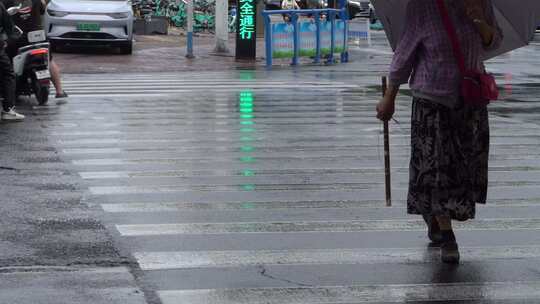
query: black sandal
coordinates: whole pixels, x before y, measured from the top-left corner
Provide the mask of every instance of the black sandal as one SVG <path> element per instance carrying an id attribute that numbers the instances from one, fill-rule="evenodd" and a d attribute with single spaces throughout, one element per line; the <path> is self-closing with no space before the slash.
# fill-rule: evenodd
<path id="1" fill-rule="evenodd" d="M 457 242 L 454 234 L 452 230 L 447 231 L 441 231 L 441 236 L 442 234 L 443 241 L 441 245 L 441 259 L 443 263 L 452 264 L 459 264 L 460 259 L 460 255 Z"/>
<path id="2" fill-rule="evenodd" d="M 428 229 L 428 238 L 433 242 L 429 245 L 439 245 L 443 242 L 443 237 L 439 226 L 434 216 L 423 215 L 423 218 L 427 225 Z"/>

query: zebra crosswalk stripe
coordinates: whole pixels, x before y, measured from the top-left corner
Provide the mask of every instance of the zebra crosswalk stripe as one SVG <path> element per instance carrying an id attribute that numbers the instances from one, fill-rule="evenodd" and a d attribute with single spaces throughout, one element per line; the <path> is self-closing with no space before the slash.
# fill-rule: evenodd
<path id="1" fill-rule="evenodd" d="M 170 74 L 168 75 L 162 75 L 152 78 L 133 75 L 128 75 L 112 78 L 106 75 L 98 77 L 91 77 L 83 78 L 76 76 L 66 76 L 63 85 L 66 91 L 73 97 L 110 96 L 114 96 L 119 97 L 124 96 L 128 97 L 135 96 L 164 96 L 172 94 L 184 93 L 203 92 L 209 90 L 213 92 L 236 92 L 247 89 L 256 90 L 297 89 L 322 91 L 326 90 L 343 89 L 355 89 L 358 85 L 342 82 L 328 81 L 304 80 L 285 81 L 281 80 L 278 81 L 266 78 L 247 80 L 231 80 L 230 75 L 210 74 L 206 77 L 190 78 L 186 79 L 182 74 Z"/>
<path id="2" fill-rule="evenodd" d="M 194 251 L 172 252 L 135 252 L 134 255 L 142 270 L 155 270 L 178 269 L 240 267 L 263 265 L 309 265 L 366 264 L 397 264 L 402 263 L 409 264 L 436 263 L 439 259 L 439 252 L 437 248 L 432 249 L 418 248 L 390 248 L 380 249 L 376 248 L 368 249 L 356 249 L 285 250 L 233 251 Z M 501 246 L 499 247 L 462 247 L 460 251 L 466 262 L 479 261 L 487 261 L 491 259 L 513 259 L 540 258 L 540 246 Z"/>
<path id="3" fill-rule="evenodd" d="M 397 234 L 410 231 L 425 235 L 425 222 L 410 218 L 380 219 L 374 209 L 382 205 L 381 181 L 374 181 L 363 189 L 358 187 L 381 171 L 381 162 L 375 161 L 380 130 L 371 112 L 374 104 L 350 93 L 359 88 L 351 81 L 322 81 L 314 78 L 277 80 L 267 77 L 249 80 L 231 79 L 231 73 L 203 73 L 187 79 L 180 74 L 169 73 L 159 75 L 67 76 L 64 87 L 74 97 L 75 111 L 61 111 L 59 120 L 47 121 L 48 109 L 35 110 L 53 130 L 53 135 L 82 178 L 89 182 L 87 201 L 95 202 L 113 219 L 120 236 L 134 242 L 132 253 L 145 275 L 179 271 L 193 275 L 193 281 L 200 279 L 198 272 L 239 271 L 250 267 L 288 265 L 295 268 L 346 265 L 375 266 L 387 270 L 394 267 L 433 263 L 439 260 L 439 251 L 422 248 L 345 248 L 348 244 L 341 243 L 334 248 L 323 240 L 315 249 L 306 249 L 293 242 L 270 247 L 266 244 L 242 244 L 238 251 L 237 242 L 264 234 L 270 239 L 284 239 L 292 235 L 295 241 L 311 241 L 318 232 L 330 233 L 332 237 L 347 238 L 347 233 L 369 235 L 381 232 Z M 258 288 L 174 289 L 156 285 L 163 304 L 189 303 L 194 304 L 334 304 L 430 301 L 441 302 L 471 300 L 537 300 L 540 296 L 540 281 L 496 282 L 437 284 L 404 284 L 357 285 L 345 277 L 337 286 L 272 287 Z M 235 97 L 243 90 L 252 90 L 272 97 L 258 104 L 257 133 L 250 141 L 264 163 L 246 165 L 245 170 L 256 170 L 258 175 L 246 189 L 237 189 L 239 149 L 239 123 Z M 539 165 L 532 158 L 509 159 L 518 150 L 529 152 L 539 146 L 523 136 L 536 137 L 537 126 L 520 124 L 519 137 L 510 126 L 517 122 L 506 119 L 493 118 L 499 135 L 494 136 L 492 145 L 496 150 L 491 168 L 503 171 L 532 169 L 526 181 L 535 180 Z M 501 246 L 460 247 L 464 262 L 531 260 L 540 259 L 540 246 Z M 540 229 L 540 218 L 521 214 L 524 218 L 499 217 L 501 213 L 469 223 L 456 223 L 455 228 L 461 231 L 504 231 L 517 235 Z M 519 206 L 534 208 L 540 205 L 535 185 L 526 185 L 519 179 L 520 187 L 494 187 L 493 205 L 502 207 Z M 399 151 L 394 154 L 394 189 L 400 198 L 406 198 L 405 191 L 408 130 L 393 133 L 392 148 Z M 336 123 L 337 127 L 322 139 L 318 133 L 330 123 Z M 340 187 L 344 177 L 335 173 L 345 173 L 362 177 L 348 177 L 349 188 Z M 159 244 L 158 250 L 151 245 L 180 238 L 179 244 Z M 278 178 L 287 175 L 275 185 L 268 184 L 267 178 Z M 406 202 L 401 199 L 391 210 L 403 209 Z M 410 108 L 402 106 L 396 110 L 403 117 Z M 199 176 L 212 176 L 211 183 L 204 184 Z M 266 281 L 258 281 L 244 286 L 266 286 Z M 304 125 L 300 135 L 289 130 Z M 330 208 L 351 211 L 338 213 L 328 212 Z M 230 241 L 225 247 L 233 250 L 221 250 L 225 238 Z M 154 103 L 145 102 L 152 97 L 162 97 Z M 217 240 L 214 244 L 203 244 L 207 238 Z M 319 174 L 323 179 L 303 179 Z M 359 161 L 353 153 L 363 156 Z M 503 181 L 514 182 L 510 176 Z"/>
<path id="4" fill-rule="evenodd" d="M 110 213 L 138 213 L 169 212 L 200 211 L 206 210 L 211 211 L 222 211 L 259 210 L 316 209 L 322 209 L 337 208 L 341 209 L 364 208 L 383 208 L 384 202 L 380 200 L 369 201 L 367 200 L 362 201 L 359 200 L 355 201 L 287 201 L 265 202 L 196 202 L 165 202 L 161 201 L 153 202 L 138 202 L 134 201 L 127 203 L 108 203 L 100 204 L 104 211 Z M 540 206 L 540 198 L 536 199 L 512 200 L 503 199 L 499 200 L 490 200 L 490 204 L 485 208 L 508 207 L 527 207 Z M 393 207 L 384 207 L 385 210 L 394 208 L 403 209 L 407 203 L 402 200 L 393 200 Z"/>
<path id="5" fill-rule="evenodd" d="M 263 288 L 180 290 L 163 290 L 158 292 L 164 304 L 178 304 L 182 303 L 199 304 L 280 304 L 284 303 L 297 304 L 339 304 L 362 303 L 396 303 L 429 301 L 433 302 L 475 300 L 489 301 L 498 300 L 536 300 L 540 298 L 540 282 L 536 281 L 528 282 L 493 282 L 471 283 L 425 284 L 379 285 L 312 287 L 280 288 Z"/>
<path id="6" fill-rule="evenodd" d="M 116 226 L 121 235 L 126 236 L 178 235 L 185 234 L 228 234 L 257 233 L 299 233 L 322 232 L 355 232 L 378 231 L 421 231 L 425 230 L 425 223 L 420 220 L 367 220 L 363 221 L 316 221 L 294 222 L 245 222 L 223 223 L 200 223 L 178 224 L 141 224 L 119 225 Z M 523 218 L 517 219 L 512 219 L 504 218 L 502 219 L 480 219 L 470 223 L 455 223 L 455 229 L 460 230 L 540 230 L 540 219 Z"/>

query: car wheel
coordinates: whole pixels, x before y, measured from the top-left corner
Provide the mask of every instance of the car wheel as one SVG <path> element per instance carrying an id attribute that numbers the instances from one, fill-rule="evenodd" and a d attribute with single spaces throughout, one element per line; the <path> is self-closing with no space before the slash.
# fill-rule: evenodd
<path id="1" fill-rule="evenodd" d="M 120 49 L 122 54 L 131 55 L 133 51 L 133 43 L 134 42 L 130 41 L 121 46 Z"/>

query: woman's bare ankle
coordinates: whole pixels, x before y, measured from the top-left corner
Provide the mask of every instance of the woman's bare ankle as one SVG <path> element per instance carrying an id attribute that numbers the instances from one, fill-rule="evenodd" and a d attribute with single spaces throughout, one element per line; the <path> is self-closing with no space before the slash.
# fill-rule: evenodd
<path id="1" fill-rule="evenodd" d="M 447 231 L 452 230 L 452 223 L 450 218 L 445 216 L 436 216 L 436 219 L 438 223 L 440 230 Z"/>

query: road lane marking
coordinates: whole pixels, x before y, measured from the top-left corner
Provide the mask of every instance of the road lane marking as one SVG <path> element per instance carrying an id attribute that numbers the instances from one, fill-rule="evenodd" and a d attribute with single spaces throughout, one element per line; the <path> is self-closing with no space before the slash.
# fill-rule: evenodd
<path id="1" fill-rule="evenodd" d="M 97 87 L 103 84 L 124 84 L 130 86 L 134 86 L 142 84 L 154 84 L 163 85 L 170 84 L 175 85 L 182 84 L 212 84 L 216 83 L 233 84 L 248 86 L 251 84 L 261 83 L 267 85 L 291 85 L 290 81 L 279 80 L 261 79 L 246 82 L 246 81 L 237 80 L 229 78 L 221 78 L 209 77 L 211 78 L 189 79 L 165 78 L 139 79 L 113 79 L 91 80 L 67 80 L 64 82 L 67 87 L 68 85 L 75 86 L 86 86 Z M 300 80 L 293 84 L 322 85 L 346 84 L 344 81 L 320 81 Z"/>
<path id="2" fill-rule="evenodd" d="M 193 78 L 182 80 L 176 75 L 166 75 L 153 78 L 136 77 L 127 75 L 123 77 L 111 79 L 67 79 L 63 85 L 70 91 L 72 96 L 105 96 L 126 97 L 139 95 L 150 96 L 165 96 L 176 93 L 185 93 L 209 89 L 213 92 L 237 92 L 241 89 L 266 90 L 286 89 L 317 90 L 342 90 L 359 88 L 357 84 L 352 84 L 344 82 L 312 80 L 306 79 L 300 82 L 296 81 L 294 82 L 283 80 L 277 81 L 269 79 L 255 79 L 252 81 L 247 81 L 236 79 L 232 79 L 226 75 L 219 77 L 215 75 L 208 77 Z M 51 94 L 55 94 L 52 90 Z"/>
<path id="3" fill-rule="evenodd" d="M 62 152 L 67 155 L 89 154 L 120 154 L 125 152 L 123 149 L 119 148 L 84 148 L 76 149 L 78 148 L 75 148 L 71 149 L 63 149 Z"/>
<path id="4" fill-rule="evenodd" d="M 151 170 L 129 171 L 120 170 L 110 171 L 90 171 L 78 172 L 82 179 L 107 179 L 116 178 L 114 174 L 129 178 L 160 178 L 167 177 L 174 178 L 197 177 L 237 177 L 239 176 L 250 177 L 250 174 L 254 173 L 258 176 L 269 176 L 278 177 L 284 175 L 288 176 L 293 175 L 303 176 L 310 175 L 342 175 L 346 174 L 360 176 L 369 175 L 369 177 L 375 177 L 382 174 L 379 169 L 381 167 L 371 168 L 356 168 L 338 169 L 326 168 L 316 169 L 312 168 L 295 170 L 294 168 L 288 169 L 282 169 L 258 170 L 255 172 L 232 169 L 228 170 L 224 169 L 206 170 Z M 404 174 L 408 172 L 401 170 L 395 170 L 399 167 L 396 167 L 391 169 L 397 173 Z M 406 169 L 406 167 L 401 168 Z"/>
<path id="5" fill-rule="evenodd" d="M 259 233 L 263 234 L 272 233 L 303 233 L 326 232 L 332 233 L 347 232 L 396 231 L 426 231 L 426 226 L 423 220 L 367 220 L 363 221 L 317 221 L 279 222 L 242 222 L 218 223 L 161 224 L 145 224 L 115 225 L 122 236 L 144 236 L 167 235 L 198 234 L 224 234 Z M 454 225 L 456 230 L 472 231 L 477 230 L 540 230 L 540 219 L 530 218 L 518 218 L 514 219 L 506 218 L 504 219 L 481 219 L 468 223 L 458 223 Z"/>
<path id="6" fill-rule="evenodd" d="M 106 212 L 111 213 L 135 213 L 158 212 L 206 211 L 211 211 L 228 210 L 233 211 L 276 210 L 299 209 L 340 209 L 363 208 L 382 208 L 387 209 L 390 207 L 384 207 L 384 200 L 376 201 L 291 201 L 261 202 L 214 202 L 210 203 L 198 202 L 141 202 L 121 203 L 101 204 L 102 209 Z M 528 200 L 489 200 L 488 204 L 484 208 L 524 207 L 536 207 L 540 206 L 540 198 Z M 403 200 L 393 200 L 393 208 L 403 208 L 407 203 Z"/>
<path id="7" fill-rule="evenodd" d="M 206 183 L 191 183 L 187 182 L 173 185 L 161 184 L 152 185 L 114 186 L 93 186 L 89 187 L 89 192 L 94 195 L 108 195 L 165 193 L 193 191 L 200 192 L 223 191 L 238 191 L 247 190 L 242 188 L 248 181 L 252 188 L 258 192 L 269 191 L 319 191 L 348 191 L 361 190 L 382 189 L 383 181 L 375 179 L 368 179 L 360 182 L 356 181 L 346 182 L 347 181 L 333 182 L 322 182 L 302 183 L 301 181 L 297 183 L 270 183 L 249 179 L 244 182 L 240 181 L 236 183 L 231 182 L 227 183 L 206 185 Z M 499 189 L 513 187 L 516 189 L 527 189 L 536 188 L 540 185 L 540 181 L 502 181 L 500 182 L 490 182 L 489 187 L 492 189 Z M 395 187 L 392 189 L 402 191 L 407 190 L 409 183 L 406 179 L 394 183 Z"/>
<path id="8" fill-rule="evenodd" d="M 194 191 L 203 192 L 224 191 L 245 191 L 242 187 L 246 183 L 237 183 L 239 184 L 219 185 L 178 185 L 130 186 L 95 186 L 89 187 L 89 192 L 94 195 L 107 195 L 130 194 L 159 193 Z M 382 188 L 383 182 L 367 182 L 363 183 L 337 183 L 315 184 L 249 184 L 259 192 L 264 191 L 340 191 L 363 190 L 369 190 L 375 188 Z M 395 190 L 404 190 L 404 187 L 400 188 L 395 187 Z M 403 182 L 402 186 L 407 186 Z"/>
<path id="9" fill-rule="evenodd" d="M 135 202 L 129 203 L 105 204 L 101 204 L 103 211 L 111 213 L 133 213 L 156 212 L 200 211 L 205 211 L 232 210 L 236 211 L 245 210 L 251 211 L 256 210 L 276 210 L 299 209 L 321 209 L 338 208 L 342 209 L 359 208 L 375 208 L 384 206 L 384 201 L 328 201 L 320 202 L 316 201 L 298 202 L 289 201 L 291 202 L 237 202 L 221 203 L 217 202 L 207 203 L 174 202 L 139 203 Z M 393 201 L 394 205 L 400 206 L 404 206 L 405 201 Z"/>
<path id="10" fill-rule="evenodd" d="M 353 84 L 339 83 L 292 83 L 263 83 L 257 82 L 244 84 L 236 82 L 228 82 L 188 83 L 182 82 L 178 83 L 165 84 L 157 82 L 151 83 L 123 83 L 113 84 L 106 82 L 108 83 L 94 84 L 66 85 L 65 87 L 70 89 L 70 91 L 81 91 L 94 89 L 97 91 L 101 91 L 116 90 L 134 88 L 139 89 L 162 90 L 185 88 L 188 88 L 193 90 L 208 89 L 212 89 L 213 92 L 226 88 L 236 89 L 237 91 L 242 89 L 265 88 L 289 89 L 325 88 L 344 88 L 348 89 L 352 88 L 356 88 L 359 86 Z"/>
<path id="11" fill-rule="evenodd" d="M 164 304 L 283 304 L 339 304 L 362 303 L 380 303 L 387 302 L 398 303 L 427 301 L 431 302 L 460 301 L 520 300 L 538 300 L 540 296 L 540 282 L 536 281 L 522 282 L 493 282 L 471 283 L 423 284 L 342 286 L 316 287 L 272 288 L 213 289 L 185 290 L 162 290 L 157 292 Z"/>
<path id="12" fill-rule="evenodd" d="M 177 139 L 179 138 L 171 136 L 170 138 L 102 138 L 81 138 L 75 139 L 59 140 L 58 143 L 68 146 L 75 145 L 102 144 L 135 144 L 140 143 L 142 147 L 146 144 L 155 143 L 188 143 L 196 141 L 198 139 L 196 138 Z M 378 134 L 363 134 L 365 135 L 345 136 L 336 136 L 331 139 L 329 138 L 314 137 L 310 138 L 303 137 L 285 136 L 278 137 L 262 136 L 252 137 L 250 142 L 254 145 L 265 143 L 269 141 L 275 143 L 287 141 L 299 141 L 310 143 L 316 143 L 321 147 L 327 148 L 331 142 L 354 142 L 366 139 L 369 140 L 374 140 L 375 145 L 378 138 Z M 212 135 L 214 136 L 202 137 L 198 140 L 202 142 L 224 142 L 233 145 L 240 143 L 239 136 L 236 138 L 220 135 L 221 136 Z M 410 136 L 396 134 L 391 137 L 397 139 L 408 139 Z M 327 142 L 319 142 L 323 140 L 327 140 Z"/>
<path id="13" fill-rule="evenodd" d="M 89 131 L 77 131 L 69 130 L 71 131 L 63 132 L 54 131 L 50 133 L 49 134 L 49 135 L 54 136 L 75 136 L 79 137 L 90 136 L 99 136 L 101 137 L 109 135 L 120 135 L 125 134 L 121 131 L 117 130 L 105 130 L 93 131 L 95 130 Z"/>
<path id="14" fill-rule="evenodd" d="M 167 158 L 157 159 L 144 158 L 134 159 L 118 159 L 112 158 L 110 159 L 95 159 L 73 160 L 71 164 L 78 166 L 100 166 L 123 165 L 163 164 L 176 165 L 185 165 L 187 170 L 194 168 L 202 169 L 203 165 L 207 165 L 216 167 L 235 164 L 241 160 L 238 158 L 224 158 L 219 160 L 203 159 L 196 160 L 190 159 Z M 300 160 L 295 160 L 294 169 L 311 169 L 309 168 L 320 169 L 324 165 L 323 169 L 342 169 L 351 168 L 351 164 L 338 164 L 329 168 L 328 163 L 332 160 L 322 159 L 319 160 L 319 166 L 311 163 L 318 160 L 314 158 L 312 161 Z M 293 169 L 291 165 L 281 163 L 281 165 L 275 164 L 288 159 L 284 158 L 282 159 L 264 160 L 264 163 L 252 165 L 254 169 L 270 168 L 281 169 Z M 369 164 L 370 166 L 357 167 L 353 169 L 374 170 L 378 170 L 383 165 L 373 166 L 376 160 L 365 160 L 362 162 L 358 161 L 356 165 Z M 405 168 L 405 166 L 396 166 L 391 169 Z M 408 163 L 408 160 L 403 159 L 402 162 L 404 164 Z M 257 160 L 264 159 L 259 157 Z M 230 168 L 231 171 L 236 168 Z M 350 160 L 355 162 L 355 159 Z"/>
<path id="15" fill-rule="evenodd" d="M 440 250 L 436 248 L 373 248 L 363 249 L 324 249 L 302 250 L 298 249 L 284 250 L 252 250 L 230 251 L 193 251 L 171 252 L 135 252 L 134 255 L 142 270 L 190 269 L 199 268 L 215 268 L 242 267 L 262 265 L 330 265 L 353 264 L 389 264 L 393 263 L 412 264 L 432 263 L 440 260 Z M 463 262 L 482 261 L 493 259 L 535 259 L 540 258 L 540 246 L 499 246 L 495 247 L 460 247 Z"/>

